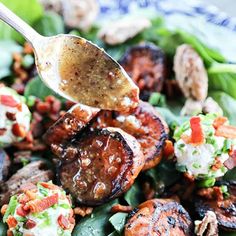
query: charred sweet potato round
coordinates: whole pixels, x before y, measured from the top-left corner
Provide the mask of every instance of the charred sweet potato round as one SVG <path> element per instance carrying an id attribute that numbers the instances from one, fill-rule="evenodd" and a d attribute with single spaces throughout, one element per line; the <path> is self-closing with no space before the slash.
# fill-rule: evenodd
<path id="1" fill-rule="evenodd" d="M 76 135 L 77 135 L 79 131 L 83 129 L 89 122 L 99 111 L 99 109 L 90 107 L 84 105 L 78 104 L 76 104 L 63 116 L 49 128 L 44 136 L 44 138 L 47 144 L 51 145 L 52 144 L 58 144 L 68 140 L 72 138 Z"/>
<path id="2" fill-rule="evenodd" d="M 193 225 L 190 217 L 187 211 L 177 202 L 171 199 L 153 199 L 145 202 L 138 206 L 138 210 L 128 221 L 125 227 L 124 236 L 144 236 L 148 235 L 152 236 L 156 235 L 185 236 L 192 235 L 192 231 Z"/>
<path id="3" fill-rule="evenodd" d="M 163 51 L 158 47 L 151 43 L 145 43 L 147 44 L 142 44 L 134 46 L 128 49 L 122 58 L 121 57 L 120 63 L 133 80 L 138 86 L 140 90 L 140 96 L 142 100 L 147 100 L 151 92 L 160 92 L 162 89 L 165 76 L 165 60 Z"/>
<path id="4" fill-rule="evenodd" d="M 165 122 L 154 108 L 149 104 L 141 101 L 139 105 L 133 113 L 129 114 L 122 114 L 115 112 L 107 111 L 103 111 L 99 112 L 95 122 L 92 125 L 92 127 L 97 128 L 97 127 L 102 128 L 111 126 L 112 127 L 118 127 L 136 138 L 140 144 L 143 152 L 144 153 L 145 163 L 143 170 L 145 170 L 153 167 L 159 163 L 161 159 L 162 155 L 162 150 L 166 139 L 168 135 L 168 128 Z"/>
<path id="5" fill-rule="evenodd" d="M 236 183 L 232 183 L 228 189 L 229 189 L 230 196 L 226 198 L 222 200 L 223 199 L 208 199 L 205 197 L 200 197 L 195 200 L 195 207 L 197 212 L 202 219 L 205 215 L 207 211 L 213 211 L 216 215 L 219 227 L 225 230 L 234 231 L 236 231 Z"/>
<path id="6" fill-rule="evenodd" d="M 135 138 L 117 128 L 108 128 L 104 129 L 98 129 L 84 133 L 80 138 L 68 143 L 62 147 L 60 145 L 58 154 L 62 160 L 69 155 L 70 162 L 63 162 L 59 168 L 59 174 L 61 182 L 64 188 L 68 190 L 80 203 L 88 205 L 98 205 L 118 196 L 130 188 L 143 166 L 144 160 L 139 144 Z"/>

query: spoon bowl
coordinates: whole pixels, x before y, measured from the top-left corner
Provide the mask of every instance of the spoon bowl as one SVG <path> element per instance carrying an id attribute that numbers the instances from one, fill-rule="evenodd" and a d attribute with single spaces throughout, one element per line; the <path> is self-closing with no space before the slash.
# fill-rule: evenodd
<path id="1" fill-rule="evenodd" d="M 36 65 L 39 73 L 42 79 L 46 85 L 59 94 L 67 99 L 87 105 L 104 109 L 113 110 L 120 110 L 124 111 L 136 107 L 138 102 L 139 91 L 137 87 L 120 65 L 101 49 L 94 44 L 80 37 L 71 35 L 62 34 L 52 37 L 45 37 L 39 42 L 35 48 Z"/>

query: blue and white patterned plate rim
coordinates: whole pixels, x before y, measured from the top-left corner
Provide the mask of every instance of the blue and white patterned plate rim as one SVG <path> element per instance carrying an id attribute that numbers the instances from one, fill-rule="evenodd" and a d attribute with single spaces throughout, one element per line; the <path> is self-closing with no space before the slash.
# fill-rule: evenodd
<path id="1" fill-rule="evenodd" d="M 112 14 L 123 15 L 129 13 L 135 9 L 154 9 L 159 12 L 165 15 L 179 14 L 196 17 L 202 17 L 208 22 L 219 26 L 224 27 L 236 32 L 236 18 L 230 17 L 225 13 L 221 11 L 215 6 L 209 5 L 205 2 L 198 0 L 98 0 L 100 5 L 101 15 L 108 15 Z"/>

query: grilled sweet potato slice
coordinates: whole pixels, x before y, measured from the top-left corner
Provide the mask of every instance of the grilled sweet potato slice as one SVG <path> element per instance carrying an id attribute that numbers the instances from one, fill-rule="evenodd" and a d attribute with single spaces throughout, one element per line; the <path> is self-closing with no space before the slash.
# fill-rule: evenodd
<path id="1" fill-rule="evenodd" d="M 230 187 L 228 188 L 229 190 L 230 196 L 222 200 L 220 199 L 209 199 L 202 197 L 200 197 L 195 200 L 195 207 L 197 212 L 202 219 L 205 215 L 207 211 L 213 211 L 216 215 L 218 222 L 219 227 L 225 230 L 234 231 L 236 231 L 236 183 L 231 183 Z"/>
<path id="2" fill-rule="evenodd" d="M 153 199 L 145 202 L 138 206 L 138 210 L 128 221 L 125 227 L 124 236 L 137 236 L 156 235 L 185 236 L 192 235 L 192 231 L 193 225 L 190 217 L 187 211 L 177 202 L 171 199 Z"/>
<path id="3" fill-rule="evenodd" d="M 168 135 L 168 128 L 165 122 L 154 108 L 149 104 L 145 102 L 140 102 L 139 106 L 136 109 L 132 114 L 121 114 L 116 112 L 106 111 L 101 111 L 98 115 L 95 122 L 92 125 L 92 127 L 97 127 L 102 128 L 110 126 L 113 127 L 118 127 L 136 138 L 140 144 L 142 150 L 144 154 L 145 162 L 143 169 L 144 170 L 151 168 L 158 164 L 161 160 L 164 143 Z"/>
<path id="4" fill-rule="evenodd" d="M 84 105 L 78 104 L 76 104 L 63 116 L 55 123 L 49 128 L 44 136 L 44 138 L 47 144 L 51 145 L 52 144 L 58 144 L 68 140 L 72 138 L 82 129 L 86 126 L 89 122 L 99 111 L 99 109 L 90 107 Z"/>
<path id="5" fill-rule="evenodd" d="M 162 89 L 165 76 L 165 63 L 164 54 L 162 50 L 158 47 L 151 43 L 145 43 L 147 44 L 142 44 L 134 46 L 128 49 L 120 61 L 120 63 L 133 80 L 138 86 L 140 90 L 140 99 L 147 100 L 151 92 L 160 92 Z"/>
<path id="6" fill-rule="evenodd" d="M 108 128 L 104 129 L 98 129 L 84 133 L 80 138 L 68 143 L 62 147 L 61 144 L 57 149 L 55 144 L 54 146 L 54 151 L 62 160 L 67 158 L 69 154 L 71 162 L 63 162 L 59 168 L 59 174 L 61 182 L 64 188 L 68 190 L 80 203 L 88 205 L 98 205 L 118 196 L 127 190 L 128 190 L 143 167 L 144 161 L 143 155 L 140 149 L 140 146 L 136 139 L 118 128 Z M 73 158 L 71 155 L 73 152 Z"/>

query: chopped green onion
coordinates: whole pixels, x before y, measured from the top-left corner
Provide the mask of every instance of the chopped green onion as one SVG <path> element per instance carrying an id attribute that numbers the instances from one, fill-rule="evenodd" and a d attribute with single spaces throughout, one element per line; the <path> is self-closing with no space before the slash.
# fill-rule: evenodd
<path id="1" fill-rule="evenodd" d="M 197 186 L 203 188 L 211 187 L 214 186 L 216 180 L 214 179 L 216 178 L 209 178 L 207 179 L 198 181 Z"/>
<path id="2" fill-rule="evenodd" d="M 10 201 L 5 214 L 4 213 L 3 222 L 5 223 L 9 215 L 13 215 L 17 206 L 18 203 L 17 198 L 16 196 L 12 196 L 10 199 Z"/>

